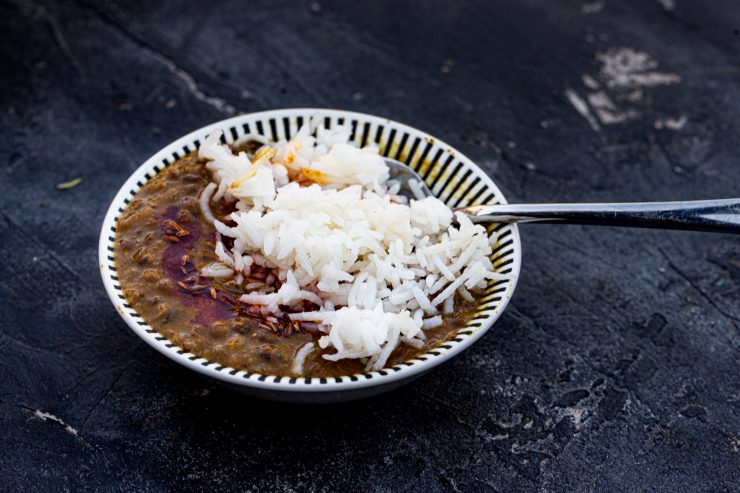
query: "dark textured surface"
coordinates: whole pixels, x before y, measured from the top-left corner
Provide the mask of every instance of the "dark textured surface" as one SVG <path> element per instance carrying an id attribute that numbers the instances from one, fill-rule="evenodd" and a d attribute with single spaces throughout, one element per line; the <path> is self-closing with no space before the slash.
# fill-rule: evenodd
<path id="1" fill-rule="evenodd" d="M 512 304 L 490 333 L 463 355 L 406 388 L 372 400 L 334 407 L 305 408 L 254 401 L 214 386 L 145 347 L 124 325 L 107 299 L 98 275 L 96 241 L 104 213 L 122 181 L 150 154 L 188 131 L 235 113 L 294 106 L 340 107 L 383 115 L 427 130 L 481 163 L 512 201 L 692 199 L 740 195 L 740 9 L 735 1 L 664 1 L 340 2 L 309 2 L 37 2 L 1 2 L 0 227 L 0 465 L 1 489 L 12 491 L 146 490 L 321 491 L 348 490 L 499 491 L 740 491 L 740 239 L 709 234 L 544 226 L 522 227 L 525 257 L 519 287 Z M 603 67 L 627 47 L 651 57 L 627 83 Z M 81 185 L 69 191 L 54 190 L 56 183 L 81 176 Z M 590 122 L 575 109 L 584 100 Z"/>

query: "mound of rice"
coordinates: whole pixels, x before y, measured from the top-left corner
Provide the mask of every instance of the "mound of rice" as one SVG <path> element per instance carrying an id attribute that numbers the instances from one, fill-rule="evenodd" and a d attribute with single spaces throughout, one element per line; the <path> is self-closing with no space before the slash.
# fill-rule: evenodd
<path id="1" fill-rule="evenodd" d="M 234 239 L 230 249 L 219 238 L 215 251 L 221 261 L 205 267 L 201 274 L 220 277 L 234 276 L 246 289 L 241 302 L 263 306 L 265 312 L 303 322 L 316 323 L 323 334 L 318 343 L 326 360 L 352 358 L 365 359 L 368 369 L 382 369 L 398 344 L 423 345 L 424 330 L 443 324 L 441 314 L 453 312 L 455 295 L 473 302 L 472 293 L 485 287 L 487 281 L 505 277 L 495 273 L 489 258 L 495 237 L 489 238 L 484 228 L 432 197 L 408 201 L 397 194 L 398 184 L 388 183 L 389 171 L 376 146 L 359 148 L 351 144 L 349 127 L 328 129 L 308 123 L 290 140 L 262 146 L 251 161 L 243 151 L 237 154 L 219 141 L 220 133 L 211 134 L 199 149 L 199 157 L 206 159 L 214 181 L 202 192 L 201 203 L 205 217 L 213 221 L 220 236 Z M 212 218 L 209 201 L 234 201 L 236 210 L 227 219 L 228 225 Z M 269 269 L 277 274 L 279 289 L 249 280 L 254 268 Z M 304 311 L 306 301 L 319 309 Z"/>

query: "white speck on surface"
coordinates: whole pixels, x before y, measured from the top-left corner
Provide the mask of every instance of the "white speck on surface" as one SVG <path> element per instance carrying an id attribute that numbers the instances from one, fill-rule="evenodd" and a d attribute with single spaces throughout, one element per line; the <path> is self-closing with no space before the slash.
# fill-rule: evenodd
<path id="1" fill-rule="evenodd" d="M 506 429 L 511 429 L 520 425 L 522 421 L 523 415 L 520 413 L 515 413 L 511 416 L 512 420 L 508 421 L 493 420 L 496 425 L 501 428 Z"/>
<path id="2" fill-rule="evenodd" d="M 35 257 L 32 257 L 32 260 L 33 262 L 37 262 L 38 261 L 38 257 L 37 256 L 33 256 Z"/>
<path id="3" fill-rule="evenodd" d="M 659 65 L 649 54 L 627 47 L 611 48 L 605 52 L 597 53 L 595 57 L 602 65 L 599 75 L 603 82 L 611 89 L 628 89 L 644 87 L 652 87 L 679 83 L 682 77 L 673 73 L 654 71 Z"/>
<path id="4" fill-rule="evenodd" d="M 533 421 L 531 420 L 529 421 L 523 425 L 523 428 L 526 429 L 531 429 L 533 425 Z"/>
<path id="5" fill-rule="evenodd" d="M 508 141 L 507 144 L 508 147 L 512 149 L 516 148 L 516 142 L 512 141 Z"/>
<path id="6" fill-rule="evenodd" d="M 482 163 L 485 168 L 491 172 L 496 172 L 499 168 L 499 164 L 497 160 L 487 159 L 483 159 Z"/>
<path id="7" fill-rule="evenodd" d="M 583 75 L 582 78 L 583 83 L 590 89 L 595 90 L 599 89 L 599 84 L 594 78 L 589 75 Z"/>
<path id="8" fill-rule="evenodd" d="M 586 3 L 581 6 L 581 10 L 582 14 L 594 14 L 600 12 L 605 6 L 605 2 L 602 0 L 597 0 L 597 1 Z"/>
<path id="9" fill-rule="evenodd" d="M 456 62 L 452 59 L 448 58 L 443 61 L 440 70 L 443 73 L 450 73 Z"/>
<path id="10" fill-rule="evenodd" d="M 168 109 L 170 109 L 176 106 L 177 104 L 176 100 L 174 99 L 170 99 L 165 103 L 165 107 Z"/>
<path id="11" fill-rule="evenodd" d="M 658 3 L 667 11 L 672 11 L 675 9 L 676 3 L 675 5 L 675 0 L 657 0 Z"/>
<path id="12" fill-rule="evenodd" d="M 355 92 L 352 97 L 354 99 L 352 100 L 358 101 L 363 99 L 364 97 L 364 95 L 363 94 L 359 92 Z"/>
<path id="13" fill-rule="evenodd" d="M 626 110 L 619 110 L 607 94 L 602 91 L 589 94 L 588 99 L 589 103 L 596 113 L 601 123 L 607 125 L 620 123 L 639 116 L 639 113 L 635 110 L 630 109 Z"/>
<path id="14" fill-rule="evenodd" d="M 78 431 L 72 427 L 56 416 L 50 413 L 44 412 L 36 408 L 33 415 L 37 418 L 43 421 L 49 420 L 58 424 L 62 426 L 65 430 L 67 432 L 75 436 L 78 436 Z"/>
<path id="15" fill-rule="evenodd" d="M 503 440 L 509 438 L 509 435 L 505 433 L 503 434 L 501 434 L 493 435 L 487 438 L 487 441 L 498 441 Z"/>
<path id="16" fill-rule="evenodd" d="M 313 1 L 315 2 L 311 2 L 309 8 L 310 6 L 311 11 L 315 13 L 320 13 L 322 9 L 321 5 L 317 2 Z"/>
<path id="17" fill-rule="evenodd" d="M 569 407 L 564 409 L 564 416 L 569 416 L 572 418 L 575 429 L 578 431 L 580 430 L 584 421 L 583 416 L 586 410 L 578 408 Z"/>
<path id="18" fill-rule="evenodd" d="M 525 164 L 525 168 L 530 171 L 534 171 L 537 168 L 535 164 L 531 162 L 526 162 Z"/>
<path id="19" fill-rule="evenodd" d="M 566 95 L 573 106 L 589 123 L 594 130 L 600 130 L 602 126 L 619 124 L 640 117 L 650 99 L 646 97 L 646 92 L 661 86 L 677 84 L 681 82 L 681 77 L 677 74 L 658 70 L 658 62 L 647 53 L 628 47 L 614 47 L 595 54 L 595 59 L 601 64 L 598 74 L 582 74 L 581 79 L 587 90 L 585 97 L 581 96 L 572 89 L 566 87 Z M 675 119 L 669 122 L 666 118 L 655 121 L 655 128 L 679 129 L 685 122 Z"/>
<path id="20" fill-rule="evenodd" d="M 187 72 L 178 66 L 173 60 L 153 51 L 152 57 L 167 68 L 170 72 L 182 81 L 191 95 L 200 101 L 214 108 L 220 112 L 231 116 L 237 112 L 234 107 L 221 98 L 209 95 L 203 92 L 194 78 Z"/>
<path id="21" fill-rule="evenodd" d="M 631 91 L 625 95 L 625 99 L 629 101 L 636 102 L 642 101 L 643 97 L 643 93 L 644 94 L 642 89 L 637 89 L 632 91 Z"/>
<path id="22" fill-rule="evenodd" d="M 572 89 L 566 88 L 565 94 L 568 100 L 578 113 L 586 119 L 593 130 L 600 131 L 600 126 L 597 120 L 591 113 L 587 103 Z"/>
<path id="23" fill-rule="evenodd" d="M 657 129 L 665 129 L 677 131 L 683 129 L 688 121 L 686 116 L 684 115 L 677 118 L 660 118 L 655 121 L 654 126 Z"/>

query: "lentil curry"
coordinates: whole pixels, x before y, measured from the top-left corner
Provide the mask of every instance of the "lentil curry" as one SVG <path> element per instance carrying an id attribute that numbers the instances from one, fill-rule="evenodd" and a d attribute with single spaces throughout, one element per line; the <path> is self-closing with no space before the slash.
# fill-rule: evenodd
<path id="1" fill-rule="evenodd" d="M 244 304 L 237 299 L 245 290 L 232 279 L 209 278 L 199 275 L 201 267 L 218 260 L 214 250 L 217 234 L 214 227 L 202 216 L 198 196 L 211 180 L 211 174 L 194 152 L 171 164 L 144 185 L 117 222 L 115 253 L 118 274 L 126 299 L 151 327 L 185 350 L 228 367 L 266 375 L 320 377 L 349 375 L 365 371 L 365 364 L 358 360 L 348 359 L 329 361 L 323 358 L 317 342 L 321 335 L 314 325 L 292 321 L 285 316 L 276 323 L 264 319 L 258 307 Z M 457 298 L 455 312 L 445 317 L 442 326 L 426 330 L 424 345 L 418 348 L 402 344 L 394 350 L 386 365 L 391 366 L 422 354 L 446 340 L 453 338 L 459 329 L 471 318 L 473 305 Z M 293 375 L 293 362 L 298 350 L 308 342 L 315 343 L 317 349 L 310 352 L 304 362 L 301 375 Z M 212 212 L 219 221 L 232 212 L 227 202 L 211 202 Z M 237 147 L 252 156 L 260 144 L 255 142 L 248 142 Z M 257 268 L 251 274 L 258 280 L 264 280 L 271 273 Z M 305 301 L 307 310 L 315 309 L 315 305 Z"/>

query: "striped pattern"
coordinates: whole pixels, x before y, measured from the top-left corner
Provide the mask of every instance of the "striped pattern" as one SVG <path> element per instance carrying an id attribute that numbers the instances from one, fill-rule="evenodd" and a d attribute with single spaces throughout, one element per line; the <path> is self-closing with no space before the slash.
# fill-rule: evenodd
<path id="1" fill-rule="evenodd" d="M 464 346 L 465 340 L 487 329 L 499 316 L 514 289 L 519 270 L 520 252 L 518 230 L 512 225 L 490 225 L 488 231 L 498 233 L 499 239 L 490 257 L 498 272 L 512 275 L 512 280 L 490 282 L 482 296 L 473 318 L 453 339 L 414 359 L 380 371 L 332 378 L 298 378 L 260 375 L 226 367 L 183 350 L 152 329 L 126 301 L 117 276 L 114 256 L 115 222 L 145 182 L 176 160 L 198 148 L 202 140 L 215 129 L 223 130 L 222 143 L 232 143 L 254 134 L 273 140 L 288 139 L 311 117 L 320 117 L 328 127 L 348 123 L 352 129 L 352 140 L 361 145 L 377 143 L 382 155 L 405 163 L 418 172 L 436 196 L 452 207 L 480 204 L 492 204 L 504 201 L 501 193 L 484 173 L 468 159 L 442 142 L 407 126 L 372 116 L 333 110 L 306 110 L 280 110 L 236 117 L 210 126 L 186 136 L 162 150 L 144 164 L 129 180 L 114 201 L 104 223 L 100 246 L 101 268 L 107 289 L 122 316 L 135 331 L 167 355 L 182 362 L 182 358 L 220 374 L 220 378 L 247 385 L 251 382 L 311 386 L 373 380 L 408 371 Z"/>

